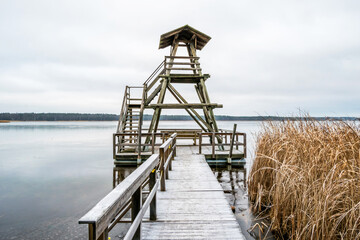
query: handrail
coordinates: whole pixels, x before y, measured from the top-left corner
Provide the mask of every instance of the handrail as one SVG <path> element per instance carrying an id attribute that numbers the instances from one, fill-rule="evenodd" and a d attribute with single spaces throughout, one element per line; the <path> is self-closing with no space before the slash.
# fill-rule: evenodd
<path id="1" fill-rule="evenodd" d="M 147 85 L 150 81 L 156 74 L 164 65 L 164 62 L 166 61 L 162 61 L 159 65 L 154 71 L 143 84 L 143 85 Z"/>
<path id="2" fill-rule="evenodd" d="M 124 115 L 126 118 L 127 107 L 128 95 L 129 87 L 127 86 L 126 85 L 123 99 L 123 102 L 119 117 L 119 120 L 117 128 L 117 132 L 119 132 L 123 129 L 124 119 Z"/>
<path id="3" fill-rule="evenodd" d="M 129 236 L 139 239 L 140 239 L 140 235 L 141 221 L 140 224 L 137 215 L 140 214 L 144 214 L 148 206 L 154 207 L 154 204 L 150 204 L 155 201 L 158 182 L 156 182 L 155 169 L 158 165 L 160 160 L 158 154 L 153 154 L 150 158 L 141 165 L 118 185 L 106 196 L 87 213 L 79 220 L 79 224 L 88 224 L 89 230 L 89 239 L 91 240 L 108 239 L 108 232 L 112 222 L 115 221 L 119 221 L 118 216 L 119 212 L 127 205 L 129 199 L 132 199 L 132 218 L 133 224 L 137 223 Z M 145 203 L 143 208 L 141 208 L 141 198 L 142 184 L 150 177 L 150 186 L 153 186 L 146 202 Z M 150 218 L 154 219 L 154 212 L 152 208 L 150 211 Z M 155 219 L 156 217 L 156 211 L 155 213 Z"/>
<path id="4" fill-rule="evenodd" d="M 211 152 L 214 159 L 215 157 L 215 147 L 218 146 L 230 146 L 230 148 L 232 143 L 236 148 L 238 151 L 239 146 L 243 146 L 243 152 L 245 159 L 247 156 L 246 133 L 234 132 L 236 133 L 230 132 L 200 132 L 199 135 L 199 154 L 203 153 L 202 152 L 202 147 L 206 146 L 210 146 L 212 147 L 212 151 Z M 225 142 L 219 143 L 215 143 L 215 138 L 220 136 L 221 137 L 225 137 Z M 202 138 L 203 140 L 203 136 L 206 136 L 211 137 L 212 142 L 208 143 L 203 143 Z M 231 138 L 229 143 L 228 144 L 227 137 L 227 136 L 231 136 L 230 137 L 234 136 L 235 140 L 231 142 Z M 239 136 L 243 136 L 243 140 L 241 143 L 239 140 Z"/>
<path id="5" fill-rule="evenodd" d="M 196 60 L 200 59 L 200 57 L 188 56 L 165 56 L 165 59 L 169 58 L 170 59 L 196 59 Z"/>

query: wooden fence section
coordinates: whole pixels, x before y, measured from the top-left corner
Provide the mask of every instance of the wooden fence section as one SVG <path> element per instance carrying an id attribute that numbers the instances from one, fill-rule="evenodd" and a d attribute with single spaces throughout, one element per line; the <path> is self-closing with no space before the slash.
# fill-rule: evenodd
<path id="1" fill-rule="evenodd" d="M 231 131 L 229 132 L 202 132 L 198 133 L 199 135 L 199 154 L 203 154 L 203 148 L 209 146 L 211 147 L 211 152 L 212 158 L 215 158 L 217 153 L 216 152 L 216 147 L 223 147 L 223 151 L 229 150 L 229 158 L 233 157 L 232 156 L 232 147 L 234 146 L 236 150 L 239 150 L 239 146 L 243 147 L 242 155 L 243 153 L 244 158 L 246 158 L 247 153 L 246 138 L 246 134 L 237 132 L 233 133 Z M 222 143 L 216 143 L 216 138 L 217 138 L 219 137 L 223 140 Z M 211 139 L 208 143 L 204 142 L 204 137 L 209 138 Z M 229 146 L 229 149 L 225 148 Z"/>
<path id="2" fill-rule="evenodd" d="M 161 155 L 154 154 L 118 185 L 106 196 L 78 221 L 81 224 L 88 224 L 90 240 L 108 240 L 108 233 L 124 216 L 131 208 L 131 216 L 132 224 L 124 239 L 141 239 L 141 223 L 146 211 L 150 207 L 150 212 L 149 216 L 150 220 L 156 220 L 157 216 L 156 209 L 156 193 L 160 184 L 162 192 L 166 189 L 165 184 L 165 179 L 171 167 L 171 163 L 176 153 L 176 132 L 164 143 L 160 147 L 160 151 Z M 148 183 L 150 191 L 145 203 L 142 203 L 142 190 Z M 160 176 L 158 180 L 157 174 Z"/>
<path id="3" fill-rule="evenodd" d="M 246 138 L 246 134 L 244 133 L 222 130 L 218 130 L 221 132 L 204 132 L 200 129 L 159 129 L 159 132 L 153 133 L 119 133 L 113 134 L 113 159 L 128 159 L 136 157 L 137 159 L 146 158 L 155 153 L 158 149 L 173 133 L 177 133 L 177 139 L 182 140 L 192 140 L 192 143 L 188 141 L 186 143 L 182 142 L 178 143 L 178 146 L 198 146 L 198 154 L 205 154 L 206 159 L 241 159 L 246 158 L 247 153 Z M 126 142 L 121 142 L 121 138 L 125 136 L 129 137 L 134 136 L 139 136 L 140 141 L 136 143 Z M 150 142 L 146 143 L 145 138 L 149 138 Z"/>

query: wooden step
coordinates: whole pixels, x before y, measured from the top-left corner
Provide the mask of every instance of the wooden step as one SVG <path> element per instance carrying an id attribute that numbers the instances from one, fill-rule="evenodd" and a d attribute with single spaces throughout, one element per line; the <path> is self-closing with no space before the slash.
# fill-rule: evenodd
<path id="1" fill-rule="evenodd" d="M 141 108 L 141 104 L 129 104 L 128 107 L 130 109 L 140 109 Z"/>

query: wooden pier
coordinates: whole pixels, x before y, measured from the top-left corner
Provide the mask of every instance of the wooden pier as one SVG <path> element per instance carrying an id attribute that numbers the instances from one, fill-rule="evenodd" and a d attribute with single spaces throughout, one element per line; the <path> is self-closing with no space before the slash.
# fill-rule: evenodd
<path id="1" fill-rule="evenodd" d="M 124 239 L 245 239 L 225 197 L 223 191 L 202 154 L 193 153 L 193 147 L 176 147 L 176 132 L 166 142 L 159 147 L 160 154 L 154 154 L 118 185 L 92 209 L 80 219 L 79 223 L 89 225 L 89 240 L 107 240 L 109 231 L 117 224 L 121 224 L 126 213 L 131 210 L 131 226 Z M 143 194 L 147 196 L 145 201 L 142 200 Z M 149 191 L 143 190 L 148 187 Z"/>
<path id="2" fill-rule="evenodd" d="M 211 170 L 209 164 L 216 165 L 225 164 L 229 167 L 245 165 L 246 151 L 246 134 L 237 132 L 235 123 L 232 131 L 219 129 L 215 117 L 213 110 L 223 105 L 211 102 L 205 83 L 210 78 L 210 74 L 203 74 L 197 51 L 202 49 L 211 38 L 207 35 L 185 24 L 185 26 L 161 35 L 159 48 L 170 47 L 170 53 L 141 86 L 126 86 L 117 129 L 113 136 L 113 155 L 115 167 L 137 164 L 137 169 L 116 186 L 117 181 L 113 181 L 114 189 L 93 208 L 79 220 L 79 224 L 88 224 L 89 240 L 108 240 L 108 233 L 118 224 L 132 222 L 124 239 L 244 239 L 235 217 L 232 213 L 221 187 Z M 162 109 L 184 109 L 200 128 L 196 129 L 158 129 Z M 194 85 L 194 94 L 199 100 L 194 103 L 188 102 L 175 87 L 180 84 Z M 154 111 L 148 129 L 143 128 L 144 110 Z M 177 56 L 177 50 L 181 46 L 187 51 L 188 56 Z M 177 103 L 166 101 L 165 96 L 166 92 L 170 94 Z M 180 148 L 180 140 L 188 140 L 187 145 Z M 131 209 L 131 220 L 123 218 Z"/>
<path id="3" fill-rule="evenodd" d="M 172 171 L 169 172 L 169 177 L 166 183 L 166 191 L 159 191 L 157 194 L 157 221 L 145 221 L 142 226 L 142 239 L 211 239 L 244 239 L 234 215 L 232 212 L 221 187 L 206 161 L 204 155 L 191 154 L 191 147 L 180 147 L 178 150 L 178 155 L 172 163 Z M 147 213 L 144 219 L 148 219 Z"/>

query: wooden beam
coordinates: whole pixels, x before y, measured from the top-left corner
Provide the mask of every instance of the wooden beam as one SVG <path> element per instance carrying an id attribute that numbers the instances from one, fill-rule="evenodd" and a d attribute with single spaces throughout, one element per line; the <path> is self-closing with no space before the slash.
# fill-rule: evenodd
<path id="1" fill-rule="evenodd" d="M 162 85 L 159 85 L 146 100 L 145 102 L 145 106 L 149 104 L 155 97 L 158 93 L 159 95 L 160 90 L 162 89 Z"/>
<path id="2" fill-rule="evenodd" d="M 168 82 L 168 86 L 169 90 L 174 92 L 173 94 L 175 98 L 180 99 L 179 102 L 179 103 L 183 103 L 188 104 L 188 103 L 182 95 L 169 83 Z M 192 108 L 191 108 L 188 110 L 187 108 L 186 111 L 191 111 L 207 128 L 212 130 L 211 126 L 196 112 L 197 111 Z M 207 130 L 203 128 L 202 128 L 205 132 Z"/>
<path id="3" fill-rule="evenodd" d="M 199 126 L 205 131 L 206 131 L 206 129 L 198 120 L 193 114 L 190 110 L 195 111 L 197 113 L 194 109 L 185 109 L 188 113 Z M 176 99 L 180 104 L 184 104 L 183 103 L 180 98 L 176 95 L 176 91 L 175 93 L 172 88 L 174 87 L 171 86 L 170 88 L 170 84 L 168 84 L 168 88 L 170 92 Z M 200 117 L 199 119 L 203 120 L 202 121 L 204 120 Z"/>
<path id="4" fill-rule="evenodd" d="M 210 103 L 189 103 L 187 104 L 150 104 L 145 108 L 151 108 L 170 109 L 181 109 L 192 108 L 196 108 L 200 109 L 204 107 L 217 108 L 222 108 L 223 106 L 222 104 Z"/>

